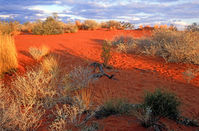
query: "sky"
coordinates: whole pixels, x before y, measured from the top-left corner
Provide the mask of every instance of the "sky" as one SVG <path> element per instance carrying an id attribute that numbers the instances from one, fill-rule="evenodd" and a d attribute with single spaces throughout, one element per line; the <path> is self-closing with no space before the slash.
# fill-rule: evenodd
<path id="1" fill-rule="evenodd" d="M 28 21 L 34 21 L 39 19 L 43 20 L 47 17 L 52 15 L 52 13 L 58 13 L 59 19 L 65 22 L 79 20 L 93 19 L 100 22 L 103 21 L 114 20 L 130 22 L 136 25 L 150 25 L 152 26 L 156 24 L 166 24 L 168 25 L 173 24 L 180 28 L 182 28 L 195 22 L 199 23 L 199 0 L 0 0 L 0 20 L 17 20 L 22 23 Z"/>

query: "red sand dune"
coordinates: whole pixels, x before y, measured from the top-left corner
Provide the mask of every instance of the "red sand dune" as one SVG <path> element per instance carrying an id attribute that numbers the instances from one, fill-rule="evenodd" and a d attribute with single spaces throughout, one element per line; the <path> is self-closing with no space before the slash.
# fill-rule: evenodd
<path id="1" fill-rule="evenodd" d="M 164 59 L 158 58 L 154 58 L 142 56 L 122 54 L 118 53 L 113 53 L 113 57 L 110 64 L 116 68 L 116 69 L 112 72 L 119 81 L 111 80 L 106 78 L 102 78 L 94 85 L 95 93 L 99 96 L 98 99 L 104 98 L 97 93 L 101 90 L 107 91 L 105 90 L 111 89 L 110 95 L 112 94 L 115 96 L 126 96 L 131 102 L 136 103 L 141 102 L 145 91 L 152 91 L 156 88 L 162 87 L 177 94 L 183 102 L 181 109 L 184 115 L 188 117 L 199 117 L 199 76 L 193 79 L 190 84 L 186 83 L 183 77 L 182 72 L 189 68 L 196 68 L 197 66 L 186 64 L 181 64 L 165 63 Z M 117 30 L 113 31 L 99 30 L 94 31 L 80 31 L 76 33 L 71 34 L 71 33 L 59 35 L 40 36 L 32 35 L 19 35 L 15 37 L 15 41 L 19 56 L 20 66 L 20 70 L 24 70 L 24 66 L 31 66 L 31 64 L 34 64 L 33 60 L 29 57 L 27 52 L 29 47 L 33 46 L 48 45 L 52 52 L 58 53 L 63 56 L 62 58 L 66 67 L 71 67 L 71 65 L 87 65 L 93 61 L 97 61 L 101 62 L 100 56 L 102 43 L 104 39 L 110 40 L 114 38 L 115 36 L 123 34 L 124 35 L 131 35 L 135 37 L 150 36 L 150 31 L 134 30 L 136 31 L 127 31 Z M 148 130 L 141 127 L 133 118 L 125 116 L 113 116 L 105 119 L 99 120 L 100 123 L 103 123 L 104 130 L 111 131 L 144 130 Z M 195 130 L 196 128 L 180 126 L 171 121 L 166 121 L 170 128 L 181 130 Z"/>

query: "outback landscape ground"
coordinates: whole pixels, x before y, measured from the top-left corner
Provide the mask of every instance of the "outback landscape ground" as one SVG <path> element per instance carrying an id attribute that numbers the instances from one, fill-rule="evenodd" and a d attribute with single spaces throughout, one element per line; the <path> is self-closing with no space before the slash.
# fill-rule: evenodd
<path id="1" fill-rule="evenodd" d="M 59 109 L 61 116 L 59 117 L 66 115 L 62 109 L 65 109 L 63 105 L 67 105 L 60 102 L 55 103 L 52 107 L 46 108 L 42 116 L 35 119 L 34 118 L 34 109 L 36 104 L 28 105 L 26 97 L 28 101 L 34 99 L 27 96 L 20 97 L 15 94 L 18 93 L 27 92 L 28 88 L 18 88 L 18 92 L 13 93 L 14 88 L 16 88 L 17 80 L 28 78 L 27 72 L 32 69 L 35 70 L 40 67 L 40 63 L 51 55 L 56 56 L 59 63 L 58 69 L 60 69 L 59 75 L 55 75 L 57 82 L 67 74 L 79 67 L 93 69 L 90 65 L 94 62 L 103 63 L 102 56 L 102 52 L 104 40 L 113 41 L 115 37 L 122 36 L 132 37 L 136 39 L 139 39 L 153 36 L 153 30 L 144 29 L 130 30 L 119 30 L 115 29 L 111 30 L 103 28 L 91 30 L 80 30 L 75 33 L 67 33 L 56 35 L 35 35 L 23 32 L 14 36 L 15 46 L 16 46 L 18 66 L 16 72 L 11 74 L 7 72 L 1 79 L 3 85 L 1 90 L 5 91 L 4 88 L 12 88 L 8 96 L 15 98 L 24 99 L 21 109 L 29 108 L 26 115 L 21 118 L 25 119 L 29 114 L 31 112 L 33 116 L 23 125 L 17 124 L 15 128 L 21 130 L 36 130 L 40 131 L 68 129 L 75 130 L 95 130 L 94 127 L 89 129 L 82 129 L 76 125 L 81 125 L 82 120 L 87 114 L 82 114 L 78 121 L 77 118 L 77 114 L 73 120 L 70 116 L 69 118 L 73 124 L 69 123 L 67 119 L 62 118 L 59 122 L 55 121 L 56 115 L 49 117 L 49 115 Z M 199 119 L 199 76 L 196 71 L 195 74 L 193 72 L 199 68 L 197 64 L 179 62 L 179 63 L 165 61 L 162 57 L 136 54 L 132 54 L 116 51 L 113 46 L 110 53 L 111 57 L 107 64 L 112 68 L 104 68 L 104 72 L 110 75 L 114 75 L 112 80 L 105 76 L 98 78 L 93 82 L 88 82 L 86 88 L 78 89 L 70 94 L 71 97 L 76 96 L 81 96 L 86 109 L 89 110 L 95 110 L 99 106 L 109 99 L 114 100 L 123 98 L 128 100 L 128 103 L 138 104 L 143 102 L 146 92 L 153 92 L 157 89 L 162 89 L 175 94 L 180 99 L 181 103 L 179 110 L 181 115 L 194 121 Z M 129 131 L 133 130 L 137 131 L 154 130 L 159 130 L 155 127 L 159 124 L 153 124 L 147 128 L 143 127 L 140 121 L 145 121 L 152 120 L 152 118 L 148 119 L 141 111 L 141 115 L 131 115 L 134 113 L 112 115 L 98 119 L 94 116 L 85 123 L 91 126 L 95 121 L 98 126 L 98 130 L 113 131 Z M 164 117 L 160 117 L 160 126 L 165 127 L 160 130 L 191 131 L 195 131 L 199 130 L 198 126 L 189 126 L 177 123 L 173 120 Z M 40 89 L 37 95 L 44 95 L 48 99 L 58 100 L 62 94 L 65 98 L 68 91 L 57 89 L 60 85 L 55 82 L 51 91 L 56 93 L 53 95 L 49 95 L 42 92 L 42 87 L 37 87 Z M 30 50 L 32 47 L 36 48 L 40 48 L 45 45 L 49 50 L 48 55 L 36 61 L 31 55 Z M 10 124 L 6 125 L 6 120 L 8 120 L 9 124 L 9 119 L 1 120 L 1 128 L 6 130 L 6 126 L 11 128 Z M 31 126 L 25 125 L 33 119 L 36 121 Z M 81 72 L 77 72 L 77 78 L 82 77 Z M 36 84 L 34 80 L 34 75 L 30 76 L 33 81 L 32 85 Z M 43 100 L 48 103 L 52 104 L 54 101 Z M 34 90 L 31 90 L 27 95 L 33 94 Z M 20 86 L 30 85 L 25 82 Z M 6 110 L 0 115 L 4 117 Z M 38 106 L 38 111 L 44 106 Z M 48 77 L 44 75 L 44 79 L 48 79 Z M 22 115 L 25 111 L 20 110 Z M 11 117 L 10 121 L 15 120 L 15 119 Z M 50 71 L 47 68 L 47 75 Z M 38 83 L 42 82 L 39 78 Z M 52 79 L 47 82 L 51 83 Z M 73 79 L 72 84 L 74 81 L 79 82 Z M 5 99 L 5 96 L 0 96 Z M 46 98 L 41 97 L 42 100 Z M 35 123 L 39 124 L 37 127 Z M 35 129 L 31 127 L 36 127 Z"/>

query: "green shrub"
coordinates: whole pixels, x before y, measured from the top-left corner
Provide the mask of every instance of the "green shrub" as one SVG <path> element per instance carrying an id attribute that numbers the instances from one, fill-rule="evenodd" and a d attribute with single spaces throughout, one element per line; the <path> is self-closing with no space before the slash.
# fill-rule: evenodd
<path id="1" fill-rule="evenodd" d="M 156 89 L 155 92 L 152 93 L 148 92 L 147 93 L 144 99 L 143 105 L 145 106 L 143 107 L 150 107 L 154 116 L 167 117 L 173 119 L 177 119 L 180 113 L 179 108 L 180 104 L 180 100 L 177 98 L 175 94 L 167 92 L 165 92 L 159 89 Z"/>
<path id="2" fill-rule="evenodd" d="M 99 26 L 97 22 L 93 20 L 85 20 L 82 25 L 81 28 L 81 29 L 88 30 L 94 30 L 98 28 Z"/>
<path id="3" fill-rule="evenodd" d="M 102 58 L 104 66 L 107 66 L 111 58 L 111 46 L 112 48 L 111 42 L 107 41 L 104 41 L 103 45 L 102 46 L 101 58 Z"/>
<path id="4" fill-rule="evenodd" d="M 100 118 L 107 117 L 111 115 L 115 115 L 119 114 L 121 115 L 130 113 L 130 112 L 132 108 L 132 104 L 129 103 L 128 100 L 120 98 L 113 98 L 107 101 L 105 101 L 105 102 L 99 111 L 97 111 L 95 117 L 99 119 Z"/>
<path id="5" fill-rule="evenodd" d="M 63 28 L 60 24 L 60 22 L 53 17 L 47 17 L 47 18 L 44 22 L 38 21 L 34 27 L 33 30 L 33 34 L 38 35 L 49 35 L 60 34 L 64 33 L 64 29 Z"/>

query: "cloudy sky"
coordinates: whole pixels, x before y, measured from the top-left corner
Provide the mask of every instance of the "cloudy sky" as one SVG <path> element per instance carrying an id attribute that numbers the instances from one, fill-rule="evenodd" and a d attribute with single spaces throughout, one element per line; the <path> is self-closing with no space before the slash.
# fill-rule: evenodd
<path id="1" fill-rule="evenodd" d="M 92 19 L 99 21 L 104 21 L 112 19 L 112 20 L 127 21 L 137 25 L 143 25 L 166 24 L 173 24 L 181 27 L 194 22 L 199 22 L 199 0 L 0 0 L 0 19 L 12 19 L 17 20 L 21 22 L 30 21 L 34 21 L 38 19 L 44 20 L 47 16 L 49 16 L 54 12 L 58 13 L 59 19 L 65 22 L 79 19 L 79 20 Z"/>

